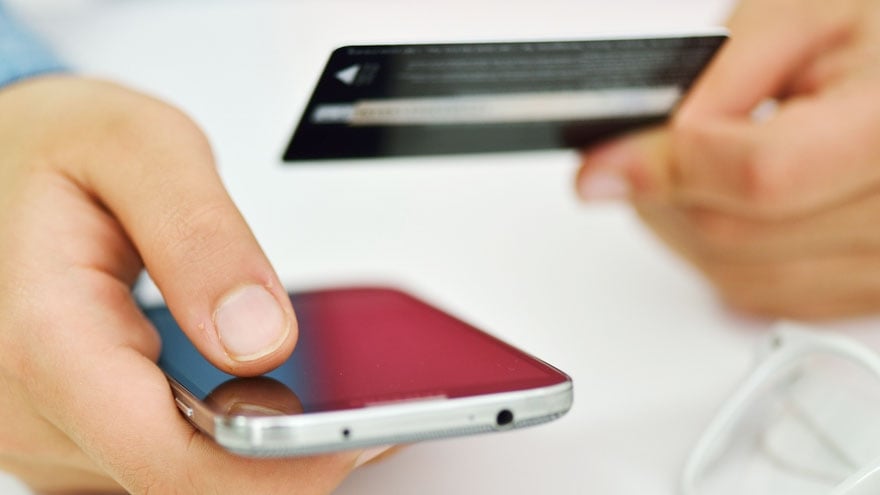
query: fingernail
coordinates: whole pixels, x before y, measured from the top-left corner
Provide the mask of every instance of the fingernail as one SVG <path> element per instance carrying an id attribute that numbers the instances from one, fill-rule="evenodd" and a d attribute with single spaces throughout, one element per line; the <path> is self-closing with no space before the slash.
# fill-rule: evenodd
<path id="1" fill-rule="evenodd" d="M 269 354 L 280 347 L 289 333 L 289 321 L 276 299 L 263 286 L 251 285 L 236 290 L 225 297 L 215 314 L 214 321 L 221 343 L 230 357 L 237 361 L 243 362 L 252 361 Z"/>
<path id="2" fill-rule="evenodd" d="M 628 182 L 622 176 L 617 173 L 601 170 L 597 170 L 582 178 L 579 187 L 579 192 L 582 197 L 586 199 L 621 199 L 625 198 L 629 195 L 630 189 Z"/>
<path id="3" fill-rule="evenodd" d="M 586 155 L 583 162 L 586 172 L 582 176 L 578 185 L 579 194 L 586 199 L 619 199 L 627 197 L 630 192 L 630 186 L 624 175 L 626 170 L 633 166 L 633 162 L 636 158 L 631 150 L 624 144 L 613 142 L 601 147 Z"/>
<path id="4" fill-rule="evenodd" d="M 355 463 L 355 468 L 361 467 L 366 464 L 380 456 L 389 450 L 392 446 L 383 446 L 365 450 L 360 454 Z"/>

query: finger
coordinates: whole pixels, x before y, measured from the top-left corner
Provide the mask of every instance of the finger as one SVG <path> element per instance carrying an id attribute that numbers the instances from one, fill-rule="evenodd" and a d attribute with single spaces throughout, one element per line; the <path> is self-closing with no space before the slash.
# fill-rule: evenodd
<path id="1" fill-rule="evenodd" d="M 372 449 L 366 451 L 358 458 L 357 465 L 358 467 L 366 465 L 374 465 L 383 462 L 396 455 L 405 449 L 408 445 L 396 445 L 394 446 L 385 446 Z"/>
<path id="2" fill-rule="evenodd" d="M 622 199 L 628 197 L 663 199 L 674 193 L 675 180 L 670 147 L 669 133 L 663 128 L 653 128 L 623 136 L 591 150 L 584 151 L 581 156 L 581 164 L 575 181 L 578 194 L 585 200 Z"/>
<path id="3" fill-rule="evenodd" d="M 290 302 L 272 267 L 219 179 L 210 149 L 200 130 L 185 116 L 158 102 L 146 101 L 140 94 L 135 98 L 125 90 L 107 84 L 99 101 L 118 101 L 121 108 L 137 107 L 140 112 L 135 116 L 118 116 L 105 130 L 116 139 L 110 142 L 103 136 L 101 149 L 86 148 L 90 155 L 80 159 L 87 165 L 76 177 L 83 186 L 101 200 L 120 221 L 142 257 L 148 271 L 162 292 L 173 315 L 200 352 L 221 369 L 239 375 L 259 374 L 277 366 L 290 354 L 296 340 L 296 322 Z"/>
<path id="4" fill-rule="evenodd" d="M 664 204 L 651 202 L 638 204 L 637 211 L 655 233 L 684 258 L 688 260 L 712 282 L 712 286 L 726 303 L 737 309 L 764 316 L 818 319 L 863 314 L 877 310 L 880 305 L 880 259 L 872 249 L 862 250 L 860 244 L 850 245 L 845 249 L 819 252 L 789 252 L 786 256 L 768 255 L 742 255 L 742 244 L 729 245 L 726 250 L 712 252 L 691 229 L 690 219 L 683 210 Z"/>
<path id="5" fill-rule="evenodd" d="M 152 328 L 140 315 L 134 304 L 108 306 L 112 301 L 92 297 L 103 311 L 83 323 L 91 325 L 86 335 L 57 332 L 56 343 L 45 357 L 53 363 L 54 374 L 35 377 L 34 395 L 45 415 L 76 442 L 98 465 L 131 493 L 225 493 L 230 495 L 252 493 L 288 493 L 329 494 L 356 465 L 360 452 L 348 452 L 324 456 L 294 459 L 252 459 L 235 456 L 221 449 L 208 438 L 195 430 L 176 410 L 166 378 L 150 359 L 134 349 L 114 343 L 109 337 L 123 328 L 131 332 L 152 332 Z"/>
<path id="6" fill-rule="evenodd" d="M 823 5 L 804 5 L 803 0 L 784 0 L 771 2 L 742 2 L 727 22 L 731 38 L 719 52 L 683 103 L 679 113 L 687 118 L 714 116 L 747 116 L 763 101 L 783 94 L 806 63 L 846 34 L 835 26 L 839 26 L 837 19 L 845 14 L 838 8 L 828 8 Z"/>
<path id="7" fill-rule="evenodd" d="M 671 161 L 667 162 L 675 181 L 675 195 L 683 201 L 762 218 L 776 218 L 800 215 L 846 201 L 875 187 L 880 180 L 880 151 L 864 143 L 872 143 L 880 130 L 880 122 L 875 118 L 880 107 L 867 84 L 863 87 L 853 85 L 845 90 L 805 99 L 795 99 L 785 103 L 769 121 L 759 123 L 716 120 L 695 121 L 679 120 L 673 130 Z"/>
<path id="8" fill-rule="evenodd" d="M 690 245 L 689 249 L 710 262 L 768 261 L 807 256 L 820 256 L 857 250 L 861 252 L 880 251 L 880 233 L 871 227 L 880 216 L 880 195 L 875 192 L 846 204 L 822 210 L 810 215 L 780 220 L 763 220 L 734 215 L 703 207 L 683 207 L 643 204 L 641 208 L 651 208 L 663 211 L 660 221 L 666 223 L 674 222 L 684 241 Z"/>
<path id="9" fill-rule="evenodd" d="M 743 3 L 728 22 L 732 40 L 726 43 L 691 90 L 677 112 L 675 120 L 678 134 L 709 133 L 704 127 L 709 120 L 714 124 L 711 136 L 720 143 L 748 120 L 743 117 L 750 114 L 760 103 L 781 93 L 798 71 L 828 40 L 821 36 L 802 36 L 802 26 L 814 23 L 802 7 L 792 9 L 786 2 L 778 2 L 755 9 L 751 3 Z M 658 148 L 652 145 L 653 140 L 642 133 L 637 133 L 585 151 L 576 183 L 580 196 L 586 199 L 619 199 L 631 194 L 665 196 L 673 186 L 670 181 L 674 174 L 672 156 L 663 152 L 666 146 Z M 740 163 L 746 150 L 733 145 L 712 156 L 713 160 Z M 769 10 L 791 10 L 791 22 L 779 23 Z M 723 184 L 725 177 L 716 179 Z M 713 167 L 706 173 L 711 177 Z"/>
<path id="10" fill-rule="evenodd" d="M 713 186 L 707 195 L 714 201 L 713 191 L 733 182 L 734 187 L 748 190 L 753 187 L 749 181 L 750 167 L 745 167 L 745 177 L 716 174 L 716 167 L 736 172 L 736 166 L 749 160 L 753 142 L 744 135 L 750 126 L 750 116 L 767 100 L 786 95 L 801 78 L 813 59 L 846 36 L 844 20 L 852 16 L 848 9 L 819 2 L 805 7 L 802 0 L 780 0 L 771 2 L 743 2 L 728 21 L 731 37 L 691 90 L 676 113 L 674 121 L 674 142 L 679 143 L 670 159 L 678 159 L 678 151 L 701 159 L 688 162 L 699 164 L 694 172 Z M 618 139 L 600 149 L 587 150 L 577 183 L 580 195 L 587 199 L 622 198 L 632 193 L 665 196 L 673 185 L 668 179 L 676 177 L 678 164 L 673 161 L 663 162 L 664 156 L 646 153 L 641 140 Z M 716 144 L 711 150 L 689 148 L 693 141 L 710 141 Z M 642 182 L 632 184 L 633 175 Z M 696 193 L 702 194 L 697 180 Z"/>
<path id="11" fill-rule="evenodd" d="M 725 119 L 691 120 L 679 119 L 668 135 L 660 131 L 645 132 L 622 138 L 584 155 L 577 183 L 581 196 L 595 199 L 597 190 L 591 183 L 605 174 L 621 177 L 627 182 L 626 193 L 640 199 L 660 198 L 763 219 L 792 217 L 849 201 L 875 187 L 880 181 L 880 149 L 865 145 L 841 146 L 842 143 L 872 143 L 880 131 L 880 121 L 875 117 L 880 111 L 880 102 L 871 96 L 872 90 L 868 81 L 851 84 L 844 90 L 806 99 L 796 99 L 785 103 L 771 119 L 763 123 L 741 122 Z"/>
<path id="12" fill-rule="evenodd" d="M 122 492 L 122 488 L 115 482 L 102 473 L 95 473 L 90 470 L 49 463 L 39 465 L 29 460 L 25 461 L 15 457 L 9 458 L 0 458 L 0 469 L 3 473 L 11 475 L 19 480 L 35 493 L 45 494 L 64 493 L 71 493 L 70 486 L 81 487 L 78 493 L 101 494 L 109 494 Z M 86 458 L 81 452 L 73 451 L 75 456 Z M 17 491 L 13 493 L 31 493 Z"/>
<path id="13" fill-rule="evenodd" d="M 717 288 L 722 298 L 733 307 L 750 313 L 777 318 L 822 319 L 846 317 L 874 313 L 880 305 L 880 285 L 877 281 L 880 274 L 880 257 L 873 253 L 847 252 L 824 256 L 779 260 L 773 263 L 721 264 L 707 266 L 702 269 Z"/>

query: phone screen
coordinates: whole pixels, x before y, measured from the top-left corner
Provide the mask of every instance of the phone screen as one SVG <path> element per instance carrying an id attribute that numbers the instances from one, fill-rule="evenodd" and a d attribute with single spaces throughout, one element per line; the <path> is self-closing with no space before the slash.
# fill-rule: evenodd
<path id="1" fill-rule="evenodd" d="M 179 328 L 167 308 L 146 308 L 145 313 L 158 329 L 164 343 L 159 363 L 166 373 L 200 399 L 205 400 L 219 388 L 228 387 L 230 383 L 251 383 L 251 389 L 264 386 L 267 379 L 276 386 L 283 385 L 296 398 L 298 411 L 305 413 L 330 411 L 433 398 L 454 398 L 516 391 L 564 383 L 570 379 L 564 373 L 465 323 L 403 292 L 381 288 L 350 288 L 291 294 L 299 326 L 299 338 L 293 355 L 279 367 L 257 379 L 240 379 L 219 371 L 199 354 Z"/>

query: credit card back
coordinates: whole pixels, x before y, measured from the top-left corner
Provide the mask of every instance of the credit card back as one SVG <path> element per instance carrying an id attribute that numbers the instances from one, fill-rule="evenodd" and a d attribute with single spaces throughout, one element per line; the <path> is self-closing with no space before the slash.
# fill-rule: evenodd
<path id="1" fill-rule="evenodd" d="M 581 147 L 627 130 L 664 121 L 723 43 L 727 34 L 721 32 L 689 36 L 502 43 L 348 46 L 337 49 L 331 55 L 285 153 L 284 161 L 318 160 L 511 151 Z"/>

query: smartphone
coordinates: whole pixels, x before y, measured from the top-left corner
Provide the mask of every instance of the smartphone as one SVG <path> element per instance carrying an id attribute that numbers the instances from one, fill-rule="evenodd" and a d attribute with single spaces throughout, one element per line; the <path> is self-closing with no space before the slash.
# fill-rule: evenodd
<path id="1" fill-rule="evenodd" d="M 381 287 L 333 288 L 290 294 L 299 323 L 299 338 L 293 355 L 276 369 L 259 377 L 238 378 L 220 371 L 203 358 L 182 332 L 166 307 L 152 307 L 143 309 L 161 335 L 163 347 L 159 363 L 169 380 L 177 406 L 190 422 L 224 448 L 240 455 L 267 457 L 303 455 L 513 429 L 551 421 L 565 414 L 572 407 L 572 381 L 566 374 L 544 362 L 400 290 Z"/>

